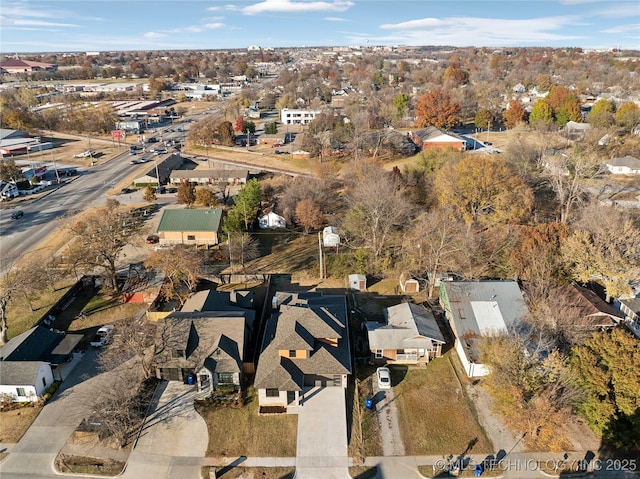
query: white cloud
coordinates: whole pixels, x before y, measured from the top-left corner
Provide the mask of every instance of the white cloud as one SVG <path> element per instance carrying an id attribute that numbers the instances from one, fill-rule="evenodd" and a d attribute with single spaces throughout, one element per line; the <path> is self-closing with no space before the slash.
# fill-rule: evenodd
<path id="1" fill-rule="evenodd" d="M 625 25 L 620 25 L 606 29 L 600 31 L 603 33 L 612 34 L 619 34 L 631 32 L 632 33 L 636 32 L 640 32 L 640 24 L 627 24 Z"/>
<path id="2" fill-rule="evenodd" d="M 264 1 L 242 8 L 242 12 L 247 15 L 252 15 L 267 12 L 297 13 L 319 11 L 336 11 L 343 12 L 354 6 L 354 2 L 346 0 L 335 0 L 330 2 L 324 1 L 315 1 L 307 2 L 287 0 L 264 0 Z"/>
<path id="3" fill-rule="evenodd" d="M 222 9 L 222 7 L 220 6 L 212 6 L 205 9 L 208 11 L 218 11 Z"/>
<path id="4" fill-rule="evenodd" d="M 578 21 L 576 17 L 566 16 L 544 17 L 532 19 L 498 19 L 471 17 L 427 18 L 419 19 L 393 24 L 382 24 L 380 28 L 394 32 L 387 36 L 367 38 L 372 42 L 387 42 L 409 44 L 434 44 L 460 46 L 479 45 L 486 46 L 537 45 L 553 42 L 575 40 L 583 37 L 562 33 L 568 25 L 575 25 Z M 366 36 L 352 38 L 357 41 L 362 41 Z"/>
<path id="5" fill-rule="evenodd" d="M 344 18 L 338 17 L 326 17 L 322 18 L 326 21 L 337 22 L 346 22 L 350 20 Z"/>
<path id="6" fill-rule="evenodd" d="M 640 8 L 637 2 L 627 2 L 619 4 L 609 4 L 604 8 L 598 9 L 588 13 L 597 17 L 618 18 L 634 18 L 638 20 L 640 16 Z"/>
<path id="7" fill-rule="evenodd" d="M 143 35 L 143 36 L 148 39 L 153 39 L 164 38 L 168 36 L 168 35 L 164 33 L 154 32 L 148 32 Z"/>

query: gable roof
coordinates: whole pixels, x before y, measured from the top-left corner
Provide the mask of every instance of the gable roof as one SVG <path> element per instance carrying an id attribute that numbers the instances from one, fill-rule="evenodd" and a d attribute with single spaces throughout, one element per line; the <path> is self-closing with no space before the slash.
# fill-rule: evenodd
<path id="1" fill-rule="evenodd" d="M 640 160 L 632 156 L 628 155 L 620 158 L 614 158 L 606 162 L 606 166 L 617 167 L 627 167 L 633 170 L 640 170 Z"/>
<path id="2" fill-rule="evenodd" d="M 193 169 L 197 167 L 198 163 L 174 153 L 168 157 L 146 172 L 145 176 L 157 179 L 159 174 L 160 178 L 160 182 L 166 181 L 170 177 L 170 173 L 174 170 L 181 169 Z"/>
<path id="3" fill-rule="evenodd" d="M 184 232 L 219 231 L 221 223 L 222 213 L 222 209 L 212 208 L 205 209 L 164 209 L 163 213 L 157 229 L 158 232 Z"/>
<path id="4" fill-rule="evenodd" d="M 458 339 L 462 344 L 470 359 L 476 361 L 479 355 L 477 347 L 477 338 L 507 331 L 519 320 L 527 314 L 528 310 L 517 282 L 513 281 L 447 281 L 441 283 L 440 296 L 446 310 L 454 325 L 455 332 Z"/>
<path id="5" fill-rule="evenodd" d="M 242 372 L 242 363 L 244 355 L 245 335 L 245 320 L 243 312 L 174 312 L 159 321 L 159 326 L 156 333 L 156 352 L 154 360 L 157 367 L 192 368 L 198 370 L 205 366 L 212 371 L 233 372 Z M 185 357 L 174 358 L 171 353 L 176 350 L 185 350 Z"/>
<path id="6" fill-rule="evenodd" d="M 36 326 L 13 338 L 0 349 L 0 361 L 35 361 L 46 360 L 51 352 L 64 338 L 64 334 L 54 332 L 42 326 Z"/>
<path id="7" fill-rule="evenodd" d="M 555 293 L 564 297 L 568 303 L 567 307 L 572 309 L 582 317 L 583 322 L 575 326 L 590 327 L 613 326 L 617 324 L 620 320 L 624 319 L 624 314 L 606 302 L 593 291 L 577 284 L 571 283 L 559 287 L 555 289 Z"/>
<path id="8" fill-rule="evenodd" d="M 9 386 L 19 386 L 34 385 L 38 376 L 40 369 L 43 365 L 48 366 L 44 361 L 0 361 L 0 385 Z"/>
<path id="9" fill-rule="evenodd" d="M 436 141 L 440 142 L 444 141 L 457 142 L 467 142 L 464 138 L 457 134 L 452 132 L 445 131 L 433 126 L 431 126 L 412 132 L 412 136 L 417 137 L 423 142 Z"/>
<path id="10" fill-rule="evenodd" d="M 371 349 L 403 349 L 409 347 L 418 347 L 435 342 L 445 344 L 445 339 L 436 322 L 434 315 L 424 306 L 411 303 L 402 303 L 385 309 L 384 313 L 387 320 L 386 324 L 367 321 L 366 325 Z"/>
<path id="11" fill-rule="evenodd" d="M 346 300 L 344 296 L 334 295 L 325 296 L 320 293 L 290 293 L 276 292 L 278 310 L 267 320 L 264 337 L 254 383 L 257 388 L 273 388 L 281 390 L 300 390 L 304 384 L 304 374 L 336 375 L 351 374 L 351 364 L 348 338 Z M 279 350 L 309 350 L 309 358 L 289 358 L 280 356 Z M 337 339 L 337 345 L 333 346 L 323 341 L 327 339 Z"/>

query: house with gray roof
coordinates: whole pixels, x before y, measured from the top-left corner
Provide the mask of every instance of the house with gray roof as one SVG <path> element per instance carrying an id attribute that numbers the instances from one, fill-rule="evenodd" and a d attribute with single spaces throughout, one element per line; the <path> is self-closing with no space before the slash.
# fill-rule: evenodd
<path id="1" fill-rule="evenodd" d="M 318 292 L 285 293 L 277 292 L 271 304 L 275 311 L 267 321 L 255 377 L 254 385 L 258 391 L 258 398 L 261 413 L 276 412 L 294 412 L 306 393 L 315 387 L 347 387 L 347 378 L 351 371 L 351 358 L 348 333 L 348 324 L 346 298 L 341 295 L 324 295 Z"/>
<path id="2" fill-rule="evenodd" d="M 640 160 L 632 156 L 628 155 L 621 158 L 614 158 L 606 162 L 605 165 L 608 171 L 612 174 L 636 175 L 640 175 Z"/>
<path id="3" fill-rule="evenodd" d="M 408 136 L 420 151 L 431 148 L 440 148 L 438 149 L 452 148 L 458 151 L 466 151 L 466 140 L 461 136 L 455 133 L 445 131 L 433 126 L 430 126 L 419 130 L 409 132 Z"/>
<path id="4" fill-rule="evenodd" d="M 521 291 L 516 281 L 491 281 L 448 281 L 440 283 L 440 302 L 455 338 L 455 348 L 466 372 L 469 377 L 485 376 L 489 373 L 488 367 L 480 362 L 480 345 L 484 337 L 509 333 L 516 324 L 529 313 Z"/>
<path id="5" fill-rule="evenodd" d="M 442 353 L 442 347 L 445 343 L 445 339 L 432 312 L 422 305 L 406 302 L 384 309 L 385 323 L 367 322 L 366 325 L 372 362 L 379 363 L 414 364 L 424 364 L 435 358 L 440 357 Z"/>
<path id="6" fill-rule="evenodd" d="M 178 154 L 173 154 L 159 162 L 154 162 L 155 164 L 143 175 L 134 179 L 133 182 L 134 186 L 140 186 L 153 185 L 157 186 L 167 184 L 170 180 L 170 176 L 172 171 L 180 169 L 183 170 L 194 170 L 198 165 L 195 161 L 185 158 Z"/>
<path id="7" fill-rule="evenodd" d="M 213 246 L 219 244 L 219 233 L 221 229 L 222 219 L 222 210 L 217 208 L 193 209 L 164 209 L 159 223 L 157 229 L 160 244 L 177 245 L 175 244 Z"/>
<path id="8" fill-rule="evenodd" d="M 83 334 L 65 334 L 52 331 L 42 326 L 36 326 L 11 339 L 0 350 L 0 394 L 10 395 L 16 402 L 37 401 L 54 381 L 62 381 L 69 373 L 81 354 L 75 351 L 78 344 L 83 338 Z"/>
<path id="9" fill-rule="evenodd" d="M 154 365 L 156 377 L 163 380 L 187 382 L 191 384 L 197 384 L 198 391 L 206 394 L 212 392 L 221 385 L 230 386 L 240 390 L 244 367 L 243 362 L 247 333 L 245 313 L 240 311 L 209 311 L 174 312 L 158 321 L 158 327 L 156 331 Z"/>

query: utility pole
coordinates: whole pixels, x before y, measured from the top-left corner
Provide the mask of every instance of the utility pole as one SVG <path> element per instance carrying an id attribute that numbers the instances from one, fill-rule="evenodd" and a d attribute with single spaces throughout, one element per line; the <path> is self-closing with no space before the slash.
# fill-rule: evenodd
<path id="1" fill-rule="evenodd" d="M 486 141 L 485 143 L 489 141 L 489 136 L 490 126 L 491 122 L 489 120 L 487 130 L 487 136 Z"/>
<path id="2" fill-rule="evenodd" d="M 322 243 L 322 239 L 321 232 L 318 232 L 319 253 L 319 265 L 320 279 L 324 279 L 323 257 Z"/>

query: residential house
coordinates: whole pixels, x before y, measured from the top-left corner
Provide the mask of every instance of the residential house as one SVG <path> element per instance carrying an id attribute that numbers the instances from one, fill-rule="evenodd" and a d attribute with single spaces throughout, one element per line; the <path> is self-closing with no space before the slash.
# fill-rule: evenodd
<path id="1" fill-rule="evenodd" d="M 415 131 L 409 132 L 409 137 L 414 143 L 419 150 L 424 150 L 430 148 L 439 148 L 441 149 L 452 148 L 459 151 L 466 151 L 466 140 L 461 136 L 451 132 L 447 132 L 435 127 L 431 126 Z"/>
<path id="2" fill-rule="evenodd" d="M 154 367 L 156 377 L 163 380 L 184 382 L 197 385 L 199 393 L 211 393 L 221 385 L 230 386 L 240 390 L 243 371 L 244 350 L 247 334 L 244 312 L 196 312 L 174 312 L 158 321 L 155 343 Z"/>
<path id="3" fill-rule="evenodd" d="M 164 209 L 157 230 L 160 244 L 176 245 L 174 244 L 196 245 L 213 246 L 219 244 L 219 233 L 221 229 L 222 210 L 215 208 L 209 208 L 205 209 Z"/>
<path id="4" fill-rule="evenodd" d="M 624 315 L 614 307 L 605 301 L 593 291 L 576 283 L 572 283 L 557 287 L 553 290 L 553 294 L 558 298 L 558 303 L 566 313 L 564 316 L 570 318 L 574 321 L 572 328 L 587 331 L 595 331 L 612 328 L 619 324 L 624 318 Z"/>
<path id="5" fill-rule="evenodd" d="M 266 229 L 270 228 L 277 229 L 286 229 L 286 223 L 285 218 L 273 212 L 269 212 L 259 218 L 259 227 L 262 229 Z"/>
<path id="6" fill-rule="evenodd" d="M 203 185 L 210 184 L 228 184 L 232 185 L 241 184 L 246 184 L 249 177 L 249 171 L 242 169 L 202 169 L 198 168 L 193 170 L 174 170 L 170 172 L 169 178 L 170 184 L 178 184 L 186 182 Z"/>
<path id="7" fill-rule="evenodd" d="M 341 295 L 324 295 L 318 292 L 287 293 L 278 291 L 273 299 L 274 312 L 267 321 L 255 377 L 254 384 L 258 392 L 258 399 L 261 412 L 295 412 L 293 408 L 300 405 L 305 394 L 315 387 L 347 387 L 347 378 L 351 371 L 351 359 L 349 342 L 346 298 Z"/>
<path id="8" fill-rule="evenodd" d="M 366 323 L 368 337 L 371 354 L 371 361 L 378 363 L 422 364 L 441 356 L 445 339 L 432 312 L 422 305 L 406 302 L 384 309 L 385 323 L 371 322 Z"/>
<path id="9" fill-rule="evenodd" d="M 12 396 L 14 400 L 19 402 L 32 401 L 37 401 L 54 381 L 61 381 L 65 379 L 71 370 L 78 362 L 81 355 L 75 351 L 78 344 L 83 338 L 83 334 L 65 334 L 52 331 L 42 326 L 36 326 L 9 340 L 0 350 L 0 394 L 6 394 Z"/>
<path id="10" fill-rule="evenodd" d="M 178 154 L 173 154 L 161 161 L 156 163 L 143 175 L 134 179 L 132 183 L 136 186 L 155 185 L 155 186 L 167 184 L 170 180 L 171 172 L 175 170 L 194 170 L 198 165 L 197 163 Z"/>
<path id="11" fill-rule="evenodd" d="M 608 171 L 612 174 L 636 175 L 640 175 L 640 160 L 632 156 L 629 155 L 621 158 L 614 158 L 606 162 L 605 165 Z"/>
<path id="12" fill-rule="evenodd" d="M 466 373 L 470 377 L 484 376 L 489 373 L 488 367 L 480 362 L 480 351 L 479 346 L 483 338 L 489 336 L 508 333 L 528 312 L 522 293 L 516 281 L 442 281 L 440 285 L 440 302 L 455 338 L 455 347 Z"/>

